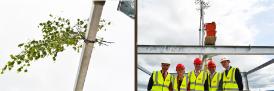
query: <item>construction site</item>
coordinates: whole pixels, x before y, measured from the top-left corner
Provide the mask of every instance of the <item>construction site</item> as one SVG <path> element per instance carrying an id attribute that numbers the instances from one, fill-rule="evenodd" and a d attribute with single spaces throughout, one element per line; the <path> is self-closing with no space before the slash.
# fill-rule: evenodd
<path id="1" fill-rule="evenodd" d="M 138 25 L 139 31 L 138 29 L 137 62 L 137 79 L 138 91 L 147 91 L 147 87 L 149 79 L 153 71 L 161 70 L 161 60 L 170 60 L 171 62 L 168 72 L 175 77 L 177 74 L 175 69 L 176 65 L 180 63 L 185 65 L 186 70 L 185 75 L 189 72 L 194 69 L 193 60 L 197 57 L 203 60 L 203 69 L 207 70 L 208 59 L 214 60 L 217 65 L 216 72 L 223 72 L 224 70 L 220 62 L 221 57 L 225 56 L 231 58 L 231 66 L 238 67 L 241 72 L 244 90 L 250 91 L 273 90 L 273 72 L 270 71 L 273 67 L 274 60 L 272 55 L 274 55 L 274 45 L 266 45 L 249 42 L 253 40 L 249 38 L 247 42 L 243 39 L 248 38 L 243 34 L 240 38 L 237 33 L 242 33 L 239 31 L 250 31 L 254 33 L 250 28 L 241 28 L 237 29 L 240 24 L 235 21 L 229 21 L 228 17 L 224 15 L 222 19 L 218 16 L 213 14 L 218 14 L 216 10 L 222 10 L 217 8 L 228 8 L 231 4 L 222 6 L 221 4 L 214 1 L 210 1 L 198 0 L 186 2 L 180 1 L 164 1 L 160 0 L 159 3 L 153 4 L 143 1 L 145 2 L 140 1 L 137 5 L 142 7 L 137 9 L 139 18 Z M 237 11 L 236 7 L 230 7 L 231 9 Z M 230 24 L 228 27 L 223 24 Z M 183 3 L 187 3 L 180 6 L 179 5 Z M 236 18 L 240 20 L 245 18 Z M 223 22 L 234 22 L 232 23 L 225 23 Z M 225 21 L 217 21 L 219 20 L 227 20 Z M 190 28 L 191 26 L 195 26 L 194 28 Z M 270 36 L 266 36 L 271 40 Z M 266 79 L 262 79 L 262 77 L 266 77 Z M 152 13 L 147 12 L 157 11 Z M 235 38 L 233 42 L 233 38 Z M 218 4 L 220 5 L 213 5 Z M 193 13 L 195 14 L 188 14 Z M 153 37 L 146 37 L 151 36 Z"/>

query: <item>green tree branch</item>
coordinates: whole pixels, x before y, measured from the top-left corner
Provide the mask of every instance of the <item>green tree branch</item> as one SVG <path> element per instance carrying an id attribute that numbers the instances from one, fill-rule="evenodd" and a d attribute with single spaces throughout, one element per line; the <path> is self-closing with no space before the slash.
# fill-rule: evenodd
<path id="1" fill-rule="evenodd" d="M 26 43 L 22 43 L 17 46 L 23 49 L 19 54 L 15 54 L 10 55 L 11 60 L 7 62 L 1 70 L 1 74 L 5 74 L 3 73 L 8 70 L 12 70 L 15 66 L 17 70 L 17 72 L 23 72 L 21 71 L 28 72 L 27 67 L 33 62 L 39 59 L 46 58 L 44 57 L 50 56 L 55 62 L 58 53 L 64 51 L 66 47 L 72 47 L 75 51 L 79 52 L 79 49 L 82 48 L 82 44 L 81 40 L 84 40 L 84 42 L 88 42 L 97 43 L 100 45 L 106 45 L 113 42 L 108 42 L 103 39 L 104 38 L 98 38 L 97 36 L 96 40 L 92 41 L 90 40 L 86 40 L 84 36 L 87 30 L 88 25 L 87 24 L 88 20 L 83 20 L 79 19 L 74 23 L 70 23 L 72 22 L 68 19 L 60 17 L 57 17 L 50 15 L 51 19 L 47 21 L 43 22 L 38 25 L 38 28 L 41 29 L 43 35 L 43 39 L 39 40 L 33 40 Z M 104 20 L 100 20 L 98 31 L 101 30 L 106 30 L 106 26 L 110 25 L 111 23 L 103 19 Z"/>

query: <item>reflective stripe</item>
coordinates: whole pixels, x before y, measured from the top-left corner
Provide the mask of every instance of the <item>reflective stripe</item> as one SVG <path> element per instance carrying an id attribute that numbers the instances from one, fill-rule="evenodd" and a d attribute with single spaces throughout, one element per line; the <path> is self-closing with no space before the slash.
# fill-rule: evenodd
<path id="1" fill-rule="evenodd" d="M 205 80 L 204 81 L 205 77 L 205 73 L 207 72 L 203 71 L 203 73 L 202 84 L 204 84 Z"/>
<path id="2" fill-rule="evenodd" d="M 159 84 L 158 79 L 158 71 L 156 71 L 156 76 L 155 81 L 156 79 L 156 84 Z"/>
<path id="3" fill-rule="evenodd" d="M 205 90 L 200 90 L 190 89 L 190 91 L 203 91 Z"/>
<path id="4" fill-rule="evenodd" d="M 155 84 L 152 86 L 160 86 L 168 88 L 170 87 L 162 84 Z"/>
<path id="5" fill-rule="evenodd" d="M 192 72 L 191 70 L 189 78 L 190 80 L 189 81 L 191 82 L 191 78 L 193 70 Z"/>
<path id="6" fill-rule="evenodd" d="M 223 90 L 240 90 L 237 88 L 226 88 Z"/>
<path id="7" fill-rule="evenodd" d="M 197 86 L 204 86 L 204 84 L 198 83 L 194 84 Z"/>
<path id="8" fill-rule="evenodd" d="M 232 82 L 233 81 L 232 77 L 233 79 L 234 68 L 232 68 L 232 73 L 230 77 L 230 81 Z"/>
<path id="9" fill-rule="evenodd" d="M 203 90 L 189 90 L 192 91 L 205 91 Z"/>
<path id="10" fill-rule="evenodd" d="M 232 73 L 230 79 L 231 82 L 233 82 L 233 78 L 235 75 L 235 69 L 237 68 L 230 68 L 232 69 Z"/>
<path id="11" fill-rule="evenodd" d="M 232 72 L 233 70 L 233 72 L 231 76 L 230 81 L 233 81 L 233 78 L 235 78 L 234 75 L 235 77 L 235 72 L 236 68 L 233 68 Z"/>
<path id="12" fill-rule="evenodd" d="M 195 91 L 195 89 L 190 89 L 190 91 Z"/>
<path id="13" fill-rule="evenodd" d="M 238 90 L 223 90 L 226 91 L 240 91 Z"/>
<path id="14" fill-rule="evenodd" d="M 223 83 L 236 83 L 236 81 L 223 81 Z"/>
<path id="15" fill-rule="evenodd" d="M 211 88 L 217 88 L 217 86 L 211 86 Z"/>
<path id="16" fill-rule="evenodd" d="M 209 79 L 210 77 L 211 79 L 212 80 L 217 73 L 218 72 L 215 72 L 212 77 L 212 79 L 210 76 L 212 75 L 209 75 Z"/>
<path id="17" fill-rule="evenodd" d="M 216 89 L 218 85 L 219 87 L 219 83 L 220 79 L 219 80 L 220 76 L 220 73 L 216 73 L 218 74 L 217 77 L 217 82 L 216 87 Z"/>
<path id="18" fill-rule="evenodd" d="M 173 77 L 173 80 L 171 80 L 172 82 L 173 87 L 172 85 L 173 88 L 175 85 L 175 80 L 177 80 L 176 77 Z M 176 91 L 176 89 L 173 89 L 173 91 Z"/>
<path id="19" fill-rule="evenodd" d="M 180 88 L 180 90 L 188 90 L 185 88 Z"/>
<path id="20" fill-rule="evenodd" d="M 190 82 L 190 84 L 195 84 L 195 82 Z"/>
<path id="21" fill-rule="evenodd" d="M 188 85 L 188 76 L 186 76 L 186 85 Z"/>

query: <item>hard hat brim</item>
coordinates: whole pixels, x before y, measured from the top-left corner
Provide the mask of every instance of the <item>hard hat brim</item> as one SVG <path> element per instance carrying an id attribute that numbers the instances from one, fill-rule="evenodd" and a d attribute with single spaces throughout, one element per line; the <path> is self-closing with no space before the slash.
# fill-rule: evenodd
<path id="1" fill-rule="evenodd" d="M 160 63 L 163 64 L 169 64 L 170 66 L 170 63 Z"/>
<path id="2" fill-rule="evenodd" d="M 227 59 L 228 60 L 221 60 L 220 64 L 221 63 L 225 61 L 231 61 Z"/>

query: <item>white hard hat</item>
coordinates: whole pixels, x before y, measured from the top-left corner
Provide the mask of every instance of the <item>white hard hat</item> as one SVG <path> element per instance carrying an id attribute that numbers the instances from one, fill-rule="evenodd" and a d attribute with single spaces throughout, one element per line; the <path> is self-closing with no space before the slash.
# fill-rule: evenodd
<path id="1" fill-rule="evenodd" d="M 171 63 L 170 59 L 166 59 L 168 58 L 161 60 L 161 63 L 171 64 Z"/>
<path id="2" fill-rule="evenodd" d="M 230 59 L 227 57 L 222 57 L 221 60 L 221 62 L 225 61 L 229 61 Z"/>

